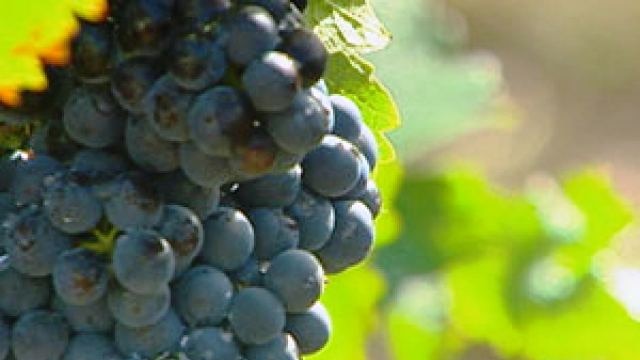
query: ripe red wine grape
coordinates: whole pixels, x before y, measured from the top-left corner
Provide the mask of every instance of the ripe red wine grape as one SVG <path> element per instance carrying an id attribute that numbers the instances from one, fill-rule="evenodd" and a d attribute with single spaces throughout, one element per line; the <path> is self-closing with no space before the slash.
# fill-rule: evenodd
<path id="1" fill-rule="evenodd" d="M 59 256 L 54 267 L 52 277 L 54 287 L 56 294 L 68 304 L 81 306 L 90 304 L 96 301 L 105 295 L 107 290 L 108 274 L 104 261 L 88 249 L 78 248 L 72 250 L 66 251 Z"/>
<path id="2" fill-rule="evenodd" d="M 164 291 L 169 282 L 173 277 L 175 269 L 175 258 L 170 244 L 158 233 L 152 230 L 132 229 L 117 238 L 115 247 L 113 251 L 113 268 L 117 281 L 127 289 L 138 294 L 157 294 Z"/>
<path id="3" fill-rule="evenodd" d="M 173 288 L 173 292 L 176 310 L 187 325 L 192 326 L 215 326 L 220 324 L 227 316 L 234 293 L 233 285 L 226 275 L 221 271 L 209 266 L 200 265 L 192 268 L 180 278 Z"/>
<path id="4" fill-rule="evenodd" d="M 240 211 L 236 209 L 225 207 L 221 207 L 216 211 L 204 222 L 205 238 L 203 247 L 200 255 L 204 263 L 211 265 L 226 271 L 235 270 L 242 266 L 248 259 L 254 249 L 255 239 L 253 227 L 245 215 Z"/>
<path id="5" fill-rule="evenodd" d="M 276 338 L 283 331 L 286 319 L 284 307 L 276 297 L 266 289 L 258 287 L 249 287 L 240 290 L 233 300 L 229 315 L 229 320 L 232 328 L 237 337 L 244 343 L 252 345 L 257 345 L 264 344 Z"/>

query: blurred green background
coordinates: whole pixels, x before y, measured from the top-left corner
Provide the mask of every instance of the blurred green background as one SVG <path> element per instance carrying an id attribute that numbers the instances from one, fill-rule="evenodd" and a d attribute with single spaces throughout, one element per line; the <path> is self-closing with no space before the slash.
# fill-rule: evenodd
<path id="1" fill-rule="evenodd" d="M 397 183 L 396 210 L 379 225 L 379 244 L 370 263 L 331 279 L 325 299 L 336 323 L 332 343 L 315 359 L 386 360 L 630 360 L 640 358 L 640 244 L 636 219 L 640 190 L 638 103 L 640 51 L 635 34 L 640 31 L 640 3 L 627 1 L 475 0 L 374 0 L 374 9 L 394 36 L 389 48 L 366 56 L 376 65 L 376 73 L 397 99 L 404 125 L 390 134 L 402 166 L 383 168 L 385 181 Z"/>

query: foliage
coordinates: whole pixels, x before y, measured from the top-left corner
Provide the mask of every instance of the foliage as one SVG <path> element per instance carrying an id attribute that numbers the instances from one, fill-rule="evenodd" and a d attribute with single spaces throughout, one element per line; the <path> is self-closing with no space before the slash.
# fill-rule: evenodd
<path id="1" fill-rule="evenodd" d="M 15 104 L 19 103 L 20 99 L 19 95 L 21 90 L 42 90 L 46 88 L 46 79 L 42 67 L 42 63 L 61 64 L 68 62 L 69 52 L 69 42 L 71 38 L 78 30 L 79 25 L 76 16 L 93 21 L 101 20 L 106 13 L 106 0 L 40 0 L 36 1 L 4 0 L 0 2 L 0 76 L 0 102 Z"/>
<path id="2" fill-rule="evenodd" d="M 397 290 L 386 304 L 389 314 L 386 320 L 393 351 L 398 359 L 411 359 L 420 354 L 427 354 L 434 358 L 459 355 L 476 345 L 489 346 L 499 357 L 536 360 L 559 359 L 627 359 L 640 355 L 640 346 L 632 340 L 640 333 L 640 325 L 631 318 L 624 307 L 610 294 L 598 268 L 598 254 L 609 247 L 612 239 L 632 220 L 632 213 L 614 192 L 603 174 L 588 171 L 570 176 L 559 185 L 547 178 L 522 194 L 511 194 L 491 186 L 477 172 L 451 171 L 447 173 L 406 179 L 397 204 L 406 224 L 397 242 L 378 251 L 377 262 L 387 272 L 391 287 Z M 571 209 L 562 220 L 555 213 L 544 208 L 544 203 Z"/>

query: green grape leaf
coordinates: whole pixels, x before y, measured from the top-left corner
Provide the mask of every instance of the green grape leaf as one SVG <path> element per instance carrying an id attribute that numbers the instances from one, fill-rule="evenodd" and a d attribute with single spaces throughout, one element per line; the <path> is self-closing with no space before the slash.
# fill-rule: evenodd
<path id="1" fill-rule="evenodd" d="M 387 46 L 391 38 L 389 33 L 377 18 L 368 0 L 315 0 L 309 2 L 305 15 L 310 25 L 314 27 L 315 32 L 322 38 L 331 53 L 343 51 L 354 51 L 358 53 L 366 53 L 382 49 Z"/>
<path id="2" fill-rule="evenodd" d="M 54 64 L 66 64 L 69 59 L 69 43 L 72 37 L 78 30 L 79 26 L 76 16 L 93 21 L 105 18 L 107 7 L 106 0 L 40 0 L 36 1 L 4 0 L 0 2 L 0 71 L 0 102 L 16 106 L 20 101 L 20 91 L 24 89 L 40 91 L 46 88 L 47 82 L 42 66 L 43 62 Z"/>

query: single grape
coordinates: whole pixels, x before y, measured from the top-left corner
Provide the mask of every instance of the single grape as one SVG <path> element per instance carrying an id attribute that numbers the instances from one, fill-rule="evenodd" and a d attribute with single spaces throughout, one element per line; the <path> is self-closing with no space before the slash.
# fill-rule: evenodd
<path id="1" fill-rule="evenodd" d="M 73 41 L 72 46 L 71 62 L 75 73 L 81 80 L 87 83 L 100 83 L 107 82 L 112 65 L 111 60 L 111 55 L 113 50 L 112 35 L 112 30 L 109 23 L 99 24 L 94 24 L 86 22 L 81 22 L 81 26 L 79 34 Z"/>
<path id="2" fill-rule="evenodd" d="M 329 200 L 311 193 L 305 190 L 300 190 L 294 203 L 286 209 L 286 213 L 297 222 L 299 233 L 299 247 L 303 249 L 314 251 L 320 249 L 330 238 L 335 226 L 335 214 L 333 206 Z"/>
<path id="3" fill-rule="evenodd" d="M 355 186 L 358 180 L 360 173 L 360 164 L 358 159 L 359 153 L 358 149 L 350 143 L 342 139 L 332 135 L 327 135 L 323 140 L 321 144 L 306 155 L 302 163 L 303 171 L 303 182 L 308 188 L 321 195 L 327 197 L 338 197 L 345 194 Z"/>
<path id="4" fill-rule="evenodd" d="M 109 185 L 108 195 L 104 205 L 105 212 L 108 219 L 114 226 L 121 230 L 125 230 L 131 227 L 150 227 L 158 223 L 162 216 L 163 204 L 159 195 L 151 185 L 147 177 L 139 173 L 128 173 L 120 176 L 111 183 Z"/>
<path id="5" fill-rule="evenodd" d="M 25 275 L 37 277 L 49 275 L 53 270 L 54 265 L 59 255 L 71 247 L 72 241 L 69 237 L 54 228 L 39 208 L 26 208 L 19 213 L 8 224 L 5 242 L 5 249 L 10 257 L 11 266 Z"/>
<path id="6" fill-rule="evenodd" d="M 248 104 L 241 94 L 232 87 L 217 86 L 199 95 L 190 110 L 188 117 L 188 124 L 191 137 L 198 149 L 208 155 L 227 157 L 231 155 L 232 145 L 232 140 L 237 137 L 246 135 L 251 129 L 251 116 Z"/>
<path id="7" fill-rule="evenodd" d="M 10 351 L 11 343 L 10 336 L 11 338 L 11 331 L 10 327 L 6 322 L 0 314 L 0 359 L 6 359 Z"/>
<path id="8" fill-rule="evenodd" d="M 84 146 L 92 148 L 103 148 L 112 145 L 121 140 L 124 132 L 124 116 L 122 111 L 117 105 L 112 97 L 107 91 L 95 90 L 91 90 L 85 87 L 79 87 L 69 97 L 64 107 L 63 120 L 64 127 L 70 138 Z"/>
<path id="9" fill-rule="evenodd" d="M 299 72 L 303 80 L 304 85 L 308 87 L 312 85 L 322 78 L 325 71 L 328 58 L 328 53 L 324 45 L 318 36 L 311 30 L 300 28 L 289 33 L 284 40 L 281 50 L 289 55 L 298 62 Z"/>
<path id="10" fill-rule="evenodd" d="M 125 52 L 131 54 L 157 55 L 167 48 L 171 39 L 172 16 L 171 7 L 161 1 L 153 0 L 132 0 L 125 3 L 115 16 L 115 37 L 120 48 Z"/>
<path id="11" fill-rule="evenodd" d="M 177 84 L 183 88 L 189 90 L 199 91 L 211 86 L 220 81 L 226 73 L 228 64 L 226 59 L 224 50 L 217 45 L 212 43 L 207 39 L 193 35 L 188 35 L 175 42 L 169 55 L 168 73 Z M 189 1 L 179 1 L 179 4 Z"/>
<path id="12" fill-rule="evenodd" d="M 157 227 L 157 231 L 169 242 L 173 251 L 175 258 L 175 278 L 188 269 L 195 258 L 200 252 L 202 248 L 204 240 L 204 232 L 202 224 L 196 214 L 188 208 L 180 205 L 165 205 L 162 218 Z"/>
<path id="13" fill-rule="evenodd" d="M 232 283 L 224 273 L 212 267 L 200 265 L 190 269 L 178 280 L 173 289 L 173 299 L 176 310 L 188 326 L 215 326 L 221 323 L 227 316 L 234 292 Z"/>
<path id="14" fill-rule="evenodd" d="M 43 307 L 48 303 L 51 291 L 50 279 L 42 277 L 35 278 L 24 275 L 9 266 L 8 268 L 0 268 L 0 299 L 0 312 L 11 317 L 17 317 L 31 310 Z"/>
<path id="15" fill-rule="evenodd" d="M 232 179 L 233 177 L 232 171 L 226 158 L 207 155 L 199 150 L 193 143 L 185 143 L 180 145 L 180 164 L 183 171 L 188 178 L 195 184 L 206 188 L 218 187 Z"/>
<path id="16" fill-rule="evenodd" d="M 155 324 L 148 326 L 137 328 L 131 328 L 119 323 L 116 324 L 114 335 L 116 346 L 125 356 L 131 356 L 135 355 L 150 358 L 154 358 L 164 352 L 177 350 L 179 345 L 180 340 L 185 330 L 185 326 L 180 320 L 177 314 L 170 308 L 163 318 Z"/>
<path id="17" fill-rule="evenodd" d="M 131 229 L 130 231 L 118 237 L 113 253 L 113 268 L 116 278 L 120 284 L 128 290 L 140 294 L 157 294 L 164 291 L 168 283 L 173 277 L 175 270 L 175 257 L 169 243 L 155 231 L 138 229 Z"/>
<path id="18" fill-rule="evenodd" d="M 158 136 L 146 118 L 131 116 L 127 121 L 125 136 L 126 146 L 129 155 L 132 161 L 145 171 L 149 172 L 160 173 L 173 171 L 179 168 L 179 163 L 178 144 L 165 140 Z"/>
<path id="19" fill-rule="evenodd" d="M 299 347 L 300 351 L 303 355 L 308 355 L 316 352 L 323 348 L 328 343 L 332 330 L 331 319 L 326 309 L 319 301 L 309 309 L 303 313 L 295 314 L 288 314 L 285 330 L 294 337 Z"/>
<path id="20" fill-rule="evenodd" d="M 81 333 L 75 335 L 71 340 L 63 357 L 62 360 L 123 360 L 125 359 L 119 352 L 115 346 L 112 339 L 104 335 L 98 334 L 91 334 Z"/>
<path id="21" fill-rule="evenodd" d="M 164 197 L 166 203 L 174 204 L 184 206 L 189 208 L 198 215 L 201 220 L 206 219 L 218 206 L 221 195 L 218 187 L 206 188 L 195 184 L 188 179 L 181 170 L 180 171 L 164 174 L 156 178 L 154 184 L 157 189 Z"/>
<path id="22" fill-rule="evenodd" d="M 263 208 L 254 208 L 248 211 L 247 215 L 253 226 L 255 235 L 255 244 L 254 255 L 260 260 L 268 260 L 285 251 L 297 247 L 299 242 L 299 234 L 297 224 L 294 220 L 284 214 L 281 209 Z"/>
<path id="23" fill-rule="evenodd" d="M 14 325 L 12 333 L 12 349 L 16 360 L 44 360 L 57 359 L 61 358 L 67 346 L 69 339 L 69 328 L 61 314 L 53 312 L 41 310 L 35 310 L 24 314 L 20 317 Z"/>
<path id="24" fill-rule="evenodd" d="M 59 173 L 44 180 L 43 203 L 43 207 L 44 211 L 52 225 L 61 231 L 68 234 L 77 234 L 89 231 L 95 227 L 103 216 L 103 209 L 100 200 L 96 197 L 91 188 L 81 185 L 77 176 L 70 172 L 68 173 Z"/>
<path id="25" fill-rule="evenodd" d="M 231 333 L 226 332 L 219 328 L 214 327 L 195 328 L 187 333 L 181 348 L 188 359 L 193 360 L 235 360 L 240 359 L 240 350 L 238 346 L 235 342 Z"/>
<path id="26" fill-rule="evenodd" d="M 264 288 L 254 287 L 249 287 L 240 290 L 234 299 L 229 314 L 229 321 L 236 336 L 244 343 L 250 345 L 257 345 L 264 344 L 276 338 L 283 331 L 286 319 L 284 307 L 274 295 Z"/>
<path id="27" fill-rule="evenodd" d="M 147 295 L 136 294 L 120 286 L 115 285 L 110 287 L 108 294 L 108 306 L 115 319 L 120 323 L 128 327 L 137 328 L 152 325 L 158 322 L 168 312 L 171 302 L 171 294 L 169 289 L 166 285 L 158 293 Z"/>
<path id="28" fill-rule="evenodd" d="M 221 207 L 208 218 L 204 223 L 205 238 L 203 247 L 201 253 L 202 261 L 207 264 L 214 266 L 226 271 L 237 269 L 245 263 L 254 249 L 254 233 L 252 225 L 244 214 L 240 211 L 236 209 L 225 207 Z"/>
<path id="29" fill-rule="evenodd" d="M 138 58 L 134 58 L 121 62 L 114 70 L 111 77 L 111 89 L 114 96 L 120 105 L 127 110 L 134 113 L 142 113 L 144 109 L 143 101 L 148 92 L 161 74 L 157 66 L 154 64 L 152 59 L 142 57 Z"/>
<path id="30" fill-rule="evenodd" d="M 67 322 L 73 331 L 83 333 L 109 333 L 113 330 L 114 324 L 114 319 L 112 314 L 107 305 L 107 297 L 105 296 L 96 301 L 87 305 L 82 305 L 78 306 L 69 304 L 58 297 L 54 297 L 52 308 L 64 315 Z"/>
<path id="31" fill-rule="evenodd" d="M 256 6 L 244 6 L 237 14 L 230 24 L 227 52 L 229 59 L 236 64 L 243 66 L 247 65 L 261 54 L 268 51 L 275 49 L 279 41 L 278 31 L 274 20 L 270 14 L 263 8 Z"/>
<path id="32" fill-rule="evenodd" d="M 242 84 L 256 109 L 267 112 L 273 112 L 282 111 L 291 105 L 297 93 L 301 87 L 301 80 L 297 71 L 295 62 L 288 56 L 280 52 L 271 51 L 266 53 L 261 57 L 251 62 L 242 75 Z"/>
<path id="33" fill-rule="evenodd" d="M 334 274 L 345 270 L 350 267 L 359 263 L 367 257 L 373 245 L 375 230 L 371 213 L 367 207 L 360 201 L 338 201 L 334 203 L 336 218 L 336 224 L 335 229 L 330 239 L 324 247 L 317 251 L 317 255 L 327 274 Z"/>
<path id="34" fill-rule="evenodd" d="M 57 295 L 67 303 L 74 305 L 87 305 L 96 301 L 102 297 L 106 293 L 109 274 L 104 260 L 88 249 L 77 248 L 75 249 L 66 251 L 59 256 L 54 266 L 52 280 Z"/>
<path id="35" fill-rule="evenodd" d="M 169 75 L 165 75 L 157 80 L 153 86 L 148 92 L 144 101 L 144 108 L 145 116 L 150 126 L 155 132 L 155 134 L 164 140 L 176 142 L 185 142 L 189 140 L 189 129 L 187 123 L 187 114 L 192 103 L 193 95 L 180 89 L 174 80 Z"/>
<path id="36" fill-rule="evenodd" d="M 324 272 L 318 260 L 311 254 L 304 250 L 295 249 L 283 252 L 273 258 L 269 267 L 265 275 L 264 283 L 266 288 L 270 290 L 279 297 L 288 312 L 291 313 L 303 312 L 310 307 L 319 299 L 324 287 Z"/>
<path id="37" fill-rule="evenodd" d="M 292 204 L 301 188 L 301 180 L 302 170 L 299 166 L 295 166 L 288 171 L 283 173 L 266 175 L 256 179 L 241 183 L 235 195 L 238 200 L 246 207 L 284 207 Z"/>
<path id="38" fill-rule="evenodd" d="M 282 334 L 273 340 L 265 344 L 246 347 L 245 354 L 247 360 L 299 360 L 300 358 L 298 347 L 292 336 L 287 334 Z"/>
<path id="39" fill-rule="evenodd" d="M 284 111 L 270 114 L 266 116 L 268 131 L 278 145 L 286 151 L 297 154 L 303 154 L 314 148 L 322 142 L 323 137 L 331 132 L 331 127 L 330 119 L 319 101 L 307 91 L 302 91 L 297 94 L 291 106 Z"/>
<path id="40" fill-rule="evenodd" d="M 63 165 L 53 158 L 46 155 L 37 155 L 17 162 L 15 173 L 11 186 L 11 193 L 17 206 L 27 205 L 26 204 L 39 202 L 42 197 L 42 192 L 43 182 L 46 177 L 64 169 Z"/>

